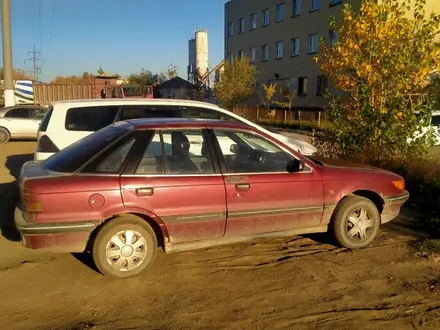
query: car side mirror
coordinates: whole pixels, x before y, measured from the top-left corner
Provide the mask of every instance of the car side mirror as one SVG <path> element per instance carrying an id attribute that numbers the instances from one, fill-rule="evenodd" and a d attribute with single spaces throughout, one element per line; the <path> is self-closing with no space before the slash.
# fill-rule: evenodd
<path id="1" fill-rule="evenodd" d="M 295 159 L 290 161 L 289 161 L 286 168 L 287 172 L 292 173 L 300 172 L 303 171 L 304 167 L 304 166 L 303 162 L 297 159 Z"/>
<path id="2" fill-rule="evenodd" d="M 238 145 L 236 144 L 232 144 L 230 147 L 230 152 L 234 154 L 236 154 L 238 151 Z"/>

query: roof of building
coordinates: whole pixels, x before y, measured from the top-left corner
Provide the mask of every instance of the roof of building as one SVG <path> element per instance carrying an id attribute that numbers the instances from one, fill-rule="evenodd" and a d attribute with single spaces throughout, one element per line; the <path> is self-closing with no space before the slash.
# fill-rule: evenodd
<path id="1" fill-rule="evenodd" d="M 190 82 L 178 76 L 175 77 L 164 82 L 158 85 L 157 84 L 157 89 L 179 89 L 183 88 L 188 89 L 196 89 L 196 86 Z"/>

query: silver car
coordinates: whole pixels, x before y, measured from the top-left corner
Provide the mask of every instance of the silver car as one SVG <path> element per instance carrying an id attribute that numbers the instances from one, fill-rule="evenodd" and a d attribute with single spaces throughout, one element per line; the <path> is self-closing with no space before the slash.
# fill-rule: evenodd
<path id="1" fill-rule="evenodd" d="M 11 139 L 36 139 L 39 125 L 47 110 L 46 108 L 35 105 L 18 105 L 0 109 L 0 144 L 5 144 Z"/>

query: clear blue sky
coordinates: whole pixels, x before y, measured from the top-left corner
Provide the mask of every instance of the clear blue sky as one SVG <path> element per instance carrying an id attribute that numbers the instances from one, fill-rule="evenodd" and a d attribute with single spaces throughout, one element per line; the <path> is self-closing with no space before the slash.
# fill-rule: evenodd
<path id="1" fill-rule="evenodd" d="M 157 72 L 166 69 L 171 62 L 179 68 L 179 75 L 186 79 L 186 67 L 188 60 L 188 39 L 194 36 L 195 27 L 208 28 L 209 56 L 209 63 L 212 68 L 223 58 L 224 37 L 224 4 L 227 0 L 172 0 L 164 1 L 144 0 L 42 0 L 42 29 L 40 29 L 40 0 L 11 0 L 12 40 L 14 67 L 28 69 L 33 65 L 30 61 L 24 62 L 29 56 L 28 51 L 32 50 L 34 43 L 37 51 L 42 51 L 42 81 L 48 81 L 56 76 L 79 75 L 86 71 L 95 73 L 100 64 L 104 71 L 124 75 L 137 72 L 142 68 Z M 53 11 L 54 19 L 52 28 Z"/>

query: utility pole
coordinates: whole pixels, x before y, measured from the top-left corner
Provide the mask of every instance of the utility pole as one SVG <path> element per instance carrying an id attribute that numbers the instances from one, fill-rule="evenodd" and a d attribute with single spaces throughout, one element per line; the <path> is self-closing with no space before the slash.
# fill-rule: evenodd
<path id="1" fill-rule="evenodd" d="M 30 58 L 25 60 L 25 64 L 28 61 L 32 61 L 33 63 L 33 77 L 34 81 L 38 81 L 39 80 L 39 76 L 41 73 L 41 67 L 37 64 L 41 61 L 43 62 L 45 61 L 36 56 L 41 56 L 41 52 L 35 50 L 35 45 L 34 43 L 33 51 L 29 51 L 28 54 L 28 55 L 32 55 Z"/>
<path id="2" fill-rule="evenodd" d="M 10 0 L 2 0 L 2 10 L 1 14 L 2 26 L 2 35 L 3 57 L 4 86 L 4 98 L 6 107 L 15 105 L 15 100 L 13 84 L 13 74 L 12 51 L 11 31 L 10 8 Z"/>

